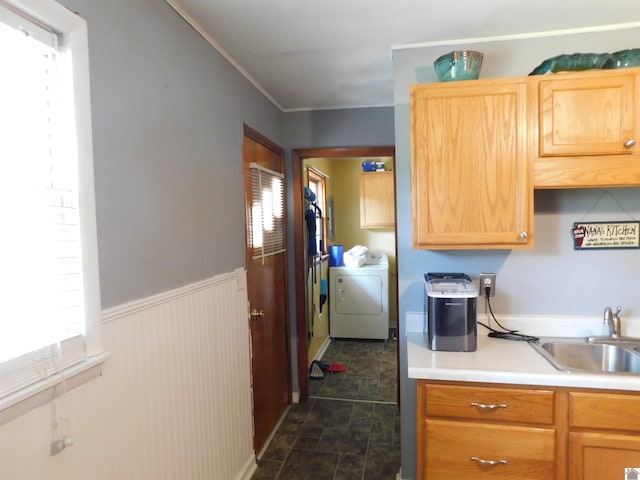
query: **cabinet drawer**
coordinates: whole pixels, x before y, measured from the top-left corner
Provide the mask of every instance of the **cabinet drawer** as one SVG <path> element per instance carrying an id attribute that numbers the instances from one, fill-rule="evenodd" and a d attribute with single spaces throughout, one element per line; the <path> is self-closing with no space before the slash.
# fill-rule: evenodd
<path id="1" fill-rule="evenodd" d="M 575 427 L 630 430 L 640 431 L 640 395 L 570 392 L 570 426 Z"/>
<path id="2" fill-rule="evenodd" d="M 503 422 L 510 422 L 540 424 L 554 424 L 554 404 L 555 392 L 548 390 L 505 388 L 490 388 L 448 385 L 428 385 L 423 386 L 426 390 L 425 415 L 431 417 L 442 417 L 459 418 Z"/>
<path id="3" fill-rule="evenodd" d="M 449 480 L 453 478 L 476 479 L 517 479 L 521 480 L 534 479 L 539 480 L 554 479 L 555 471 L 555 431 L 551 429 L 461 422 L 441 420 L 426 420 L 426 477 L 430 480 Z M 490 462 L 500 462 L 493 465 L 487 463 L 483 464 L 479 460 Z"/>

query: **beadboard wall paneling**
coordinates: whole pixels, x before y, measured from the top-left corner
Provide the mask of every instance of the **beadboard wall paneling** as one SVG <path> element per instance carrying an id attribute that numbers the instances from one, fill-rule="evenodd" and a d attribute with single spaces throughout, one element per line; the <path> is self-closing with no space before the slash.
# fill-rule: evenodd
<path id="1" fill-rule="evenodd" d="M 103 344 L 113 357 L 104 365 L 103 376 L 71 391 L 67 395 L 0 427 L 0 479 L 45 478 L 53 480 L 74 478 L 90 480 L 163 479 L 249 479 L 255 467 L 255 456 L 253 451 L 249 337 L 247 310 L 246 276 L 243 268 L 172 291 L 116 307 L 103 312 Z M 52 420 L 67 415 L 74 444 L 55 456 L 48 455 L 52 437 Z"/>

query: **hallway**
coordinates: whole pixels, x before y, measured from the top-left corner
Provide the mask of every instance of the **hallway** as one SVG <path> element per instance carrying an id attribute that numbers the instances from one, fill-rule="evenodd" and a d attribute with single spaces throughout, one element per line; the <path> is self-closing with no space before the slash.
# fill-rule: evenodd
<path id="1" fill-rule="evenodd" d="M 348 372 L 329 374 L 322 380 L 312 380 L 310 387 L 311 398 L 306 402 L 292 405 L 260 461 L 252 480 L 395 480 L 400 466 L 400 423 L 399 410 L 396 404 L 396 352 L 397 340 L 390 340 L 386 342 L 375 341 L 333 340 L 321 359 L 326 363 L 340 363 L 348 368 Z"/>

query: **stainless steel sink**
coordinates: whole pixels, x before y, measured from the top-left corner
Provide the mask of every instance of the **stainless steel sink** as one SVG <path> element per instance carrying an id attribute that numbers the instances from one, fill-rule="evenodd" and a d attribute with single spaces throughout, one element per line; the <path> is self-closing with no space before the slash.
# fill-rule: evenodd
<path id="1" fill-rule="evenodd" d="M 557 338 L 551 339 L 542 338 L 538 341 L 529 342 L 533 348 L 552 364 L 558 370 L 574 372 L 631 374 L 640 374 L 640 345 L 636 345 L 627 343 L 618 345 L 610 343 L 587 343 L 586 339 L 561 339 Z"/>
<path id="2" fill-rule="evenodd" d="M 598 344 L 609 344 L 618 346 L 632 350 L 640 355 L 640 338 L 636 337 L 631 337 L 621 336 L 616 338 L 606 337 L 587 337 L 586 341 L 589 343 Z"/>

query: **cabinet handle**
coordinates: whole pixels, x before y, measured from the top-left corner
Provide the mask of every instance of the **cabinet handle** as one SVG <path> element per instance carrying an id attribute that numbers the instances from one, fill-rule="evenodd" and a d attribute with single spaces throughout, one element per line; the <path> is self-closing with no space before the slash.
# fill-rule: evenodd
<path id="1" fill-rule="evenodd" d="M 500 460 L 490 460 L 482 459 L 478 457 L 474 456 L 470 457 L 470 461 L 473 461 L 479 463 L 483 465 L 489 465 L 493 466 L 501 464 L 507 464 L 507 460 L 502 459 Z"/>
<path id="2" fill-rule="evenodd" d="M 485 404 L 476 402 L 472 402 L 471 401 L 470 406 L 476 407 L 480 409 L 489 410 L 494 410 L 502 408 L 503 409 L 505 409 L 509 406 L 506 404 Z"/>
<path id="3" fill-rule="evenodd" d="M 629 149 L 635 146 L 635 142 L 636 143 L 634 139 L 629 139 L 631 140 L 627 140 L 624 144 L 624 147 L 627 149 Z"/>
<path id="4" fill-rule="evenodd" d="M 520 240 L 522 241 L 526 241 L 528 237 L 528 236 L 527 232 L 522 231 L 519 235 Z"/>

